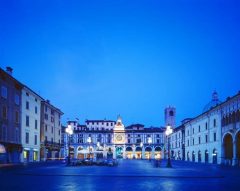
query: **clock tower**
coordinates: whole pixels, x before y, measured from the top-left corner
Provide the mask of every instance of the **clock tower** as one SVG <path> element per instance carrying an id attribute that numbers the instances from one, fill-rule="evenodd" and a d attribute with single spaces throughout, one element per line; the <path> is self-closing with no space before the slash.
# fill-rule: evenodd
<path id="1" fill-rule="evenodd" d="M 119 114 L 115 127 L 114 125 L 114 144 L 118 144 L 117 145 L 121 144 L 125 144 L 125 128 L 122 122 L 122 119 Z"/>

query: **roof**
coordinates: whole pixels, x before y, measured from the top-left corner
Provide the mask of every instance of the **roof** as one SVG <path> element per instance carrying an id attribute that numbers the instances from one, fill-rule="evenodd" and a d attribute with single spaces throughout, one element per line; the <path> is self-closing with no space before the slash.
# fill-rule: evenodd
<path id="1" fill-rule="evenodd" d="M 60 109 L 52 105 L 49 101 L 50 100 L 44 100 L 41 102 L 51 107 L 57 111 L 62 115 L 64 114 Z"/>
<path id="2" fill-rule="evenodd" d="M 18 83 L 21 87 L 22 89 L 24 85 L 19 81 L 11 75 L 6 72 L 5 70 L 0 67 L 0 74 L 3 73 L 4 75 L 8 75 L 6 76 L 8 77 L 12 80 Z"/>
<path id="3" fill-rule="evenodd" d="M 88 122 L 112 122 L 116 123 L 116 121 L 110 120 L 85 120 L 86 124 Z"/>
<path id="4" fill-rule="evenodd" d="M 240 90 L 238 93 L 231 97 L 227 97 L 226 100 L 227 101 L 222 102 L 219 104 L 200 114 L 188 121 L 183 124 L 185 124 L 190 123 L 196 119 L 210 112 L 215 109 L 219 108 L 225 104 L 238 96 L 240 96 Z"/>

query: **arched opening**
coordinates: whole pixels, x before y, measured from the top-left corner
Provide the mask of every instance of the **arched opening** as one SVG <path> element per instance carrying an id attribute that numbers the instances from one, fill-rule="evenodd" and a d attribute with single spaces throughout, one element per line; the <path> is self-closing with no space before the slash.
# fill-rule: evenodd
<path id="1" fill-rule="evenodd" d="M 205 150 L 205 163 L 208 163 L 209 161 L 209 155 L 208 150 Z"/>
<path id="2" fill-rule="evenodd" d="M 77 149 L 77 158 L 80 159 L 84 159 L 83 147 L 79 146 Z"/>
<path id="3" fill-rule="evenodd" d="M 192 161 L 195 162 L 195 152 L 193 150 L 192 155 Z"/>
<path id="4" fill-rule="evenodd" d="M 181 160 L 181 153 L 182 152 L 178 151 L 177 158 L 177 160 Z"/>
<path id="5" fill-rule="evenodd" d="M 155 154 L 154 158 L 157 159 L 161 159 L 161 151 L 162 151 L 161 147 L 156 147 L 155 150 Z"/>
<path id="6" fill-rule="evenodd" d="M 224 155 L 225 153 L 224 157 L 226 161 L 227 160 L 228 163 L 232 164 L 233 154 L 233 140 L 231 134 L 226 134 L 223 141 L 224 145 Z"/>
<path id="7" fill-rule="evenodd" d="M 198 162 L 199 162 L 203 161 L 201 159 L 201 151 L 199 149 L 198 154 Z"/>
<path id="8" fill-rule="evenodd" d="M 132 147 L 126 147 L 126 158 L 128 159 L 132 159 L 133 157 L 133 151 Z"/>
<path id="9" fill-rule="evenodd" d="M 191 153 L 187 152 L 187 161 L 190 161 L 190 154 Z"/>
<path id="10" fill-rule="evenodd" d="M 141 159 L 142 157 L 142 148 L 140 147 L 136 147 L 135 152 L 135 158 L 137 159 Z"/>
<path id="11" fill-rule="evenodd" d="M 121 147 L 117 147 L 116 150 L 116 156 L 118 159 L 123 158 L 123 148 Z"/>
<path id="12" fill-rule="evenodd" d="M 214 149 L 212 155 L 213 159 L 212 163 L 213 161 L 213 164 L 217 164 L 217 151 L 218 150 Z"/>
<path id="13" fill-rule="evenodd" d="M 146 159 L 150 159 L 151 158 L 152 148 L 150 147 L 146 147 L 145 150 L 145 157 Z"/>

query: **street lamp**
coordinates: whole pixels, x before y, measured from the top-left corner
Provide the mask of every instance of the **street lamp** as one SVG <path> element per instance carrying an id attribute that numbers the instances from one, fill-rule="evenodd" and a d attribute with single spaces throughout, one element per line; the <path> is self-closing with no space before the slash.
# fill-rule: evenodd
<path id="1" fill-rule="evenodd" d="M 90 135 L 87 139 L 87 141 L 89 145 L 89 160 L 90 158 L 90 146 L 91 142 L 91 138 Z"/>
<path id="2" fill-rule="evenodd" d="M 170 168 L 172 167 L 170 157 L 170 135 L 172 134 L 173 130 L 170 125 L 167 125 L 166 129 L 166 133 L 165 131 L 167 137 L 168 145 L 168 156 L 167 167 Z"/>
<path id="3" fill-rule="evenodd" d="M 141 160 L 142 158 L 142 154 L 143 142 L 140 142 L 141 152 Z"/>
<path id="4" fill-rule="evenodd" d="M 66 134 L 67 132 L 68 138 L 68 163 L 67 163 L 69 166 L 70 162 L 70 140 L 72 133 L 73 135 L 73 130 L 71 125 L 68 125 L 66 129 L 65 130 Z"/>
<path id="5" fill-rule="evenodd" d="M 152 143 L 152 138 L 150 137 L 148 137 L 148 143 L 150 147 Z M 150 152 L 149 154 L 149 161 L 151 161 Z M 152 152 L 152 149 L 151 150 Z"/>

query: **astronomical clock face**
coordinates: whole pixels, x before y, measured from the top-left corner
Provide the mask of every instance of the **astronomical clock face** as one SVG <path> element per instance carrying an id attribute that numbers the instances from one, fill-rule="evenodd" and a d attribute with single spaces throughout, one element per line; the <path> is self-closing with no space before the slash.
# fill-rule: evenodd
<path id="1" fill-rule="evenodd" d="M 115 143 L 123 143 L 124 141 L 124 135 L 122 134 L 116 134 L 115 137 Z"/>

